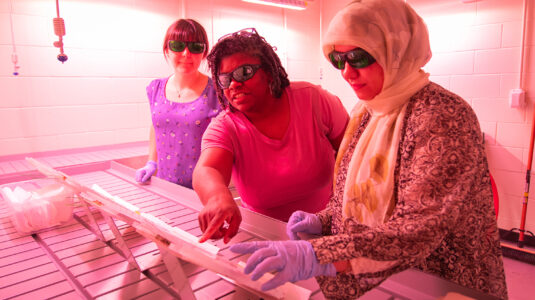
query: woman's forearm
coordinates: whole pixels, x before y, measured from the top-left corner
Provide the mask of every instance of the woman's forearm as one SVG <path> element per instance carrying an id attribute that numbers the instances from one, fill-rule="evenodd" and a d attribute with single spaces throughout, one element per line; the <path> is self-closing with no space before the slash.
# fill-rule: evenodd
<path id="1" fill-rule="evenodd" d="M 153 124 L 150 129 L 149 140 L 149 146 L 148 161 L 153 161 L 157 162 L 157 157 L 156 144 L 154 127 Z"/>
<path id="2" fill-rule="evenodd" d="M 193 187 L 200 199 L 204 206 L 210 201 L 219 199 L 224 198 L 232 199 L 232 196 L 228 187 L 228 180 L 226 181 L 223 175 L 216 169 L 209 167 L 204 166 L 200 166 L 195 169 L 193 175 Z"/>

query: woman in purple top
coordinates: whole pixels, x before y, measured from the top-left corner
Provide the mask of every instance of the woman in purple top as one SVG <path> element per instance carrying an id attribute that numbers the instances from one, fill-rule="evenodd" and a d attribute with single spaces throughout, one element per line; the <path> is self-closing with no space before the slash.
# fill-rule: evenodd
<path id="1" fill-rule="evenodd" d="M 207 55 L 209 43 L 204 28 L 197 22 L 191 19 L 179 19 L 168 28 L 163 45 L 163 52 L 166 59 L 173 68 L 174 72 L 170 77 L 153 80 L 147 87 L 147 94 L 150 104 L 152 123 L 149 142 L 149 158 L 145 166 L 136 171 L 136 182 L 145 183 L 157 172 L 157 176 L 168 181 L 187 187 L 192 189 L 192 173 L 200 154 L 201 137 L 210 122 L 211 118 L 217 115 L 220 110 L 212 80 L 198 70 L 202 60 Z"/>

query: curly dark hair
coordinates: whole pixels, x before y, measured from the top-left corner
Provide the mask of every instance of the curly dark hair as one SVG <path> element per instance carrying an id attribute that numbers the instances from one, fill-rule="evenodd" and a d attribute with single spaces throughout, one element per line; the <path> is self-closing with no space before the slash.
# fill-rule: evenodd
<path id="1" fill-rule="evenodd" d="M 243 53 L 260 58 L 261 63 L 261 67 L 267 74 L 271 75 L 272 80 L 269 84 L 271 95 L 276 98 L 280 98 L 284 89 L 290 84 L 287 73 L 282 65 L 280 60 L 275 52 L 273 47 L 261 36 L 257 33 L 255 28 L 241 30 L 222 37 L 214 46 L 208 55 L 207 60 L 214 82 L 220 104 L 222 109 L 226 109 L 229 105 L 221 87 L 218 83 L 219 68 L 222 59 L 236 53 Z"/>

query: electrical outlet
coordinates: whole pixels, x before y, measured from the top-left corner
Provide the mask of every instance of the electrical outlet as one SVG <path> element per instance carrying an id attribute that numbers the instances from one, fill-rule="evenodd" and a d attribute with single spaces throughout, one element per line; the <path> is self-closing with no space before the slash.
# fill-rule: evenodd
<path id="1" fill-rule="evenodd" d="M 511 89 L 509 95 L 509 104 L 511 108 L 519 108 L 524 106 L 525 102 L 525 91 L 522 89 Z"/>

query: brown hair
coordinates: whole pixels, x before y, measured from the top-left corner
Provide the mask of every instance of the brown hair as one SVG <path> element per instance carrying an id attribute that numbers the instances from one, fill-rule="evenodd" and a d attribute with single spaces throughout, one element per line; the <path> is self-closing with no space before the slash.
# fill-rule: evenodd
<path id="1" fill-rule="evenodd" d="M 209 44 L 206 32 L 204 28 L 201 24 L 196 21 L 192 19 L 180 19 L 171 24 L 168 28 L 164 39 L 163 48 L 163 52 L 165 56 L 167 56 L 168 46 L 170 40 L 175 40 L 187 42 L 201 42 L 205 44 L 205 49 L 203 54 L 203 58 L 207 56 L 209 47 Z"/>

